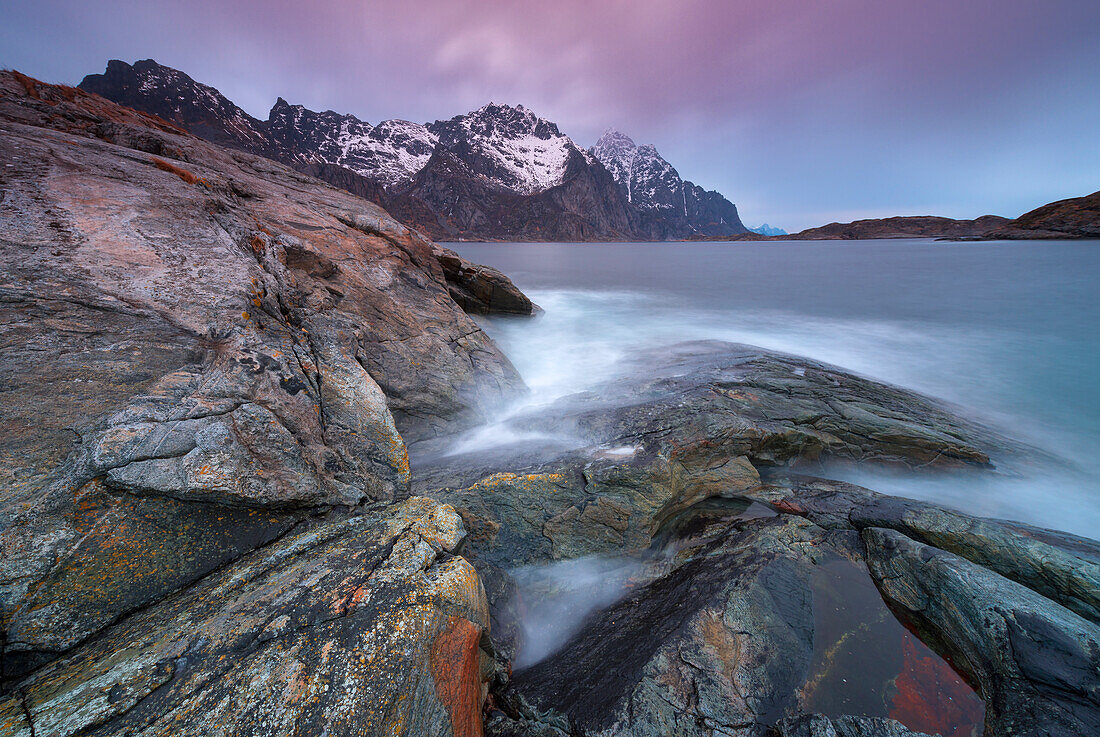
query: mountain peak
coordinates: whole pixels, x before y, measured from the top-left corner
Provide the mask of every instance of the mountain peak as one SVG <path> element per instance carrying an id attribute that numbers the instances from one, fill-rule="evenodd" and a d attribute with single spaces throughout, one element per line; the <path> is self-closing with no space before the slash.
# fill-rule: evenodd
<path id="1" fill-rule="evenodd" d="M 662 157 L 653 144 L 637 145 L 633 139 L 613 128 L 608 128 L 590 151 L 591 155 L 603 164 L 626 194 L 628 200 L 642 211 L 655 212 L 666 218 L 677 221 L 692 232 L 712 234 L 728 234 L 744 232 L 744 227 L 740 220 L 734 205 L 717 192 L 707 191 L 691 182 L 683 180 L 674 167 Z"/>
<path id="2" fill-rule="evenodd" d="M 579 148 L 551 122 L 541 118 L 525 107 L 491 102 L 475 111 L 429 125 L 428 130 L 438 137 L 440 146 L 453 152 L 461 152 L 470 165 L 497 188 L 525 195 L 537 193 L 559 184 L 564 180 L 571 155 L 583 156 Z"/>
<path id="3" fill-rule="evenodd" d="M 613 128 L 608 128 L 592 148 L 590 153 L 604 165 L 612 175 L 616 182 L 627 188 L 628 199 L 630 196 L 629 183 L 638 148 L 633 139 Z"/>
<path id="4" fill-rule="evenodd" d="M 636 144 L 632 138 L 612 127 L 608 127 L 604 132 L 596 143 L 594 147 L 605 147 L 613 145 L 636 148 Z"/>
<path id="5" fill-rule="evenodd" d="M 482 135 L 515 138 L 531 135 L 544 139 L 562 136 L 556 124 L 542 118 L 521 104 L 513 106 L 508 104 L 490 102 L 478 109 L 462 116 L 457 116 L 449 121 Z"/>
<path id="6" fill-rule="evenodd" d="M 109 60 L 104 74 L 87 75 L 79 86 L 83 90 L 95 93 L 120 104 L 153 113 L 216 143 L 247 149 L 263 145 L 265 138 L 260 128 L 262 124 L 222 95 L 217 89 L 197 82 L 183 72 L 160 64 L 151 58 L 135 62 L 132 66 L 120 60 Z"/>

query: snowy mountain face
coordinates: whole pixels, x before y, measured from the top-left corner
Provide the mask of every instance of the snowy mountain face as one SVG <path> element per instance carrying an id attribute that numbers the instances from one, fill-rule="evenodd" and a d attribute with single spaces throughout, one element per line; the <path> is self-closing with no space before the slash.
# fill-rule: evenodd
<path id="1" fill-rule="evenodd" d="M 686 204 L 684 197 L 684 182 L 676 170 L 660 156 L 655 147 L 651 145 L 638 146 L 628 181 L 629 198 L 632 203 L 644 210 L 652 210 L 687 215 Z"/>
<path id="2" fill-rule="evenodd" d="M 765 223 L 757 227 L 751 227 L 748 229 L 763 236 L 777 236 L 788 235 L 788 232 L 780 228 L 773 226 L 767 223 Z"/>
<path id="3" fill-rule="evenodd" d="M 634 160 L 637 154 L 638 147 L 632 139 L 625 135 L 612 129 L 608 129 L 589 152 L 604 165 L 616 181 L 626 187 L 629 195 L 629 184 Z"/>
<path id="4" fill-rule="evenodd" d="M 638 146 L 629 136 L 609 128 L 591 150 L 592 155 L 610 171 L 617 182 L 625 188 L 630 202 L 641 209 L 687 216 L 683 181 L 678 173 L 658 152 L 653 145 Z"/>
<path id="5" fill-rule="evenodd" d="M 665 160 L 652 145 L 639 146 L 628 136 L 609 128 L 589 152 L 604 165 L 627 194 L 629 201 L 644 212 L 656 213 L 669 220 L 686 234 L 727 235 L 745 232 L 734 205 L 717 192 L 705 190 L 691 182 L 682 179 L 674 167 Z"/>
<path id="6" fill-rule="evenodd" d="M 401 120 L 387 120 L 374 126 L 351 115 L 343 115 L 330 111 L 317 113 L 298 105 L 292 106 L 280 97 L 268 116 L 267 130 L 272 139 L 289 153 L 303 161 L 335 164 L 389 187 L 408 181 L 423 168 L 435 149 L 438 139 L 425 126 Z"/>
<path id="7" fill-rule="evenodd" d="M 521 105 L 514 107 L 490 103 L 474 112 L 428 125 L 428 129 L 437 136 L 440 145 L 458 156 L 495 186 L 522 195 L 535 194 L 560 184 L 564 179 L 571 156 L 584 156 L 580 149 L 552 123 L 540 118 Z"/>

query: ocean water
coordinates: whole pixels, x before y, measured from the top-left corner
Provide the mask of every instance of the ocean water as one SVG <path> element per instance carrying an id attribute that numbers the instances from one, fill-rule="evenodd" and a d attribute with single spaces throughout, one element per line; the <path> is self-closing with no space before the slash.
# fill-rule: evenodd
<path id="1" fill-rule="evenodd" d="M 918 240 L 812 242 L 545 244 L 448 244 L 467 259 L 499 268 L 546 311 L 536 319 L 493 317 L 481 321 L 532 388 L 531 403 L 548 402 L 615 375 L 617 362 L 636 350 L 692 339 L 712 338 L 746 343 L 805 356 L 952 402 L 965 414 L 1052 455 L 1049 461 L 996 458 L 1000 473 L 909 475 L 867 469 L 838 471 L 833 475 L 882 492 L 931 501 L 979 515 L 1011 519 L 1100 539 L 1100 242 L 1012 242 L 955 243 Z M 471 442 L 487 442 L 494 434 L 488 429 Z"/>

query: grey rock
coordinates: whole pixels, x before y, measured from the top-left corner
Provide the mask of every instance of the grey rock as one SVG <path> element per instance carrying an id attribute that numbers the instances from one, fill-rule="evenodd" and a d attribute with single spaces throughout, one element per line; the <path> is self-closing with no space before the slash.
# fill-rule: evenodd
<path id="1" fill-rule="evenodd" d="M 328 522 L 290 534 L 256 550 L 198 583 L 105 629 L 98 638 L 37 670 L 0 702 L 0 734 L 14 737 L 87 735 L 280 735 L 296 729 L 315 734 L 389 734 L 393 731 L 442 737 L 470 734 L 479 723 L 483 692 L 479 644 L 489 621 L 484 592 L 470 564 L 448 553 L 459 546 L 464 531 L 453 510 L 425 499 L 410 499 L 384 513 Z"/>
<path id="2" fill-rule="evenodd" d="M 786 474 L 770 477 L 768 483 L 745 496 L 784 512 L 802 515 L 825 527 L 861 530 L 870 527 L 895 529 L 913 539 L 956 554 L 1029 588 L 1094 622 L 1100 623 L 1100 544 L 1068 534 L 1045 530 L 1014 522 L 983 519 L 927 503 L 879 494 L 851 484 Z"/>
<path id="3" fill-rule="evenodd" d="M 1100 627 L 1025 587 L 955 555 L 915 541 L 893 530 L 866 528 L 863 532 L 870 572 L 890 606 L 979 685 L 986 703 L 986 732 L 990 734 L 1069 735 L 1096 734 L 1100 729 Z"/>
<path id="4" fill-rule="evenodd" d="M 831 719 L 819 714 L 815 714 L 783 719 L 776 724 L 774 732 L 777 737 L 930 737 L 926 734 L 909 730 L 894 720 L 875 718 L 848 716 Z"/>

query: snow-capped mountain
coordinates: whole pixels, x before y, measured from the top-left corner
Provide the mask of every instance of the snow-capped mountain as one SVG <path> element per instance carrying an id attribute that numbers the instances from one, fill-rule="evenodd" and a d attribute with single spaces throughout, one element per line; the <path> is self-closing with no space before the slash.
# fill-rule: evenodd
<path id="1" fill-rule="evenodd" d="M 562 184 L 571 157 L 584 156 L 580 148 L 554 124 L 539 117 L 521 105 L 515 107 L 491 103 L 473 112 L 428 125 L 428 129 L 438 137 L 440 145 L 460 157 L 495 185 L 518 194 L 531 195 Z"/>
<path id="2" fill-rule="evenodd" d="M 264 122 L 249 115 L 213 88 L 195 81 L 182 72 L 145 60 L 131 65 L 111 60 L 104 74 L 86 76 L 80 87 L 116 102 L 162 117 L 216 143 L 275 159 L 381 204 L 397 217 L 437 239 L 658 240 L 745 232 L 733 205 L 716 192 L 707 192 L 687 181 L 651 146 L 637 146 L 627 137 L 610 130 L 590 152 L 578 146 L 553 123 L 522 107 L 491 103 L 464 115 L 423 125 L 401 120 L 386 120 L 375 125 L 348 114 L 316 112 L 279 98 Z"/>
<path id="3" fill-rule="evenodd" d="M 767 223 L 761 225 L 756 227 L 750 227 L 749 230 L 764 236 L 777 236 L 788 235 L 788 232 L 780 228 L 771 225 Z"/>
<path id="4" fill-rule="evenodd" d="M 605 166 L 617 182 L 627 187 L 628 192 L 634 160 L 639 149 L 631 138 L 613 129 L 607 129 L 603 135 L 590 150 L 591 154 Z"/>
<path id="5" fill-rule="evenodd" d="M 592 148 L 590 153 L 605 166 L 619 184 L 625 188 L 630 202 L 643 210 L 671 211 L 686 214 L 683 181 L 676 170 L 661 156 L 653 145 L 638 146 L 630 137 L 613 129 L 608 129 Z"/>
<path id="6" fill-rule="evenodd" d="M 689 181 L 683 180 L 674 167 L 662 157 L 653 145 L 638 146 L 629 136 L 609 128 L 589 152 L 605 166 L 625 192 L 630 203 L 644 212 L 655 212 L 678 224 L 689 232 L 710 235 L 729 235 L 746 232 L 733 204 L 716 192 L 708 191 Z"/>
<path id="7" fill-rule="evenodd" d="M 372 125 L 352 115 L 329 111 L 318 113 L 299 105 L 291 105 L 280 97 L 270 112 L 266 127 L 269 137 L 289 154 L 307 161 L 334 164 L 390 187 L 408 181 L 424 167 L 438 143 L 438 138 L 423 125 L 401 120 L 388 120 Z"/>

